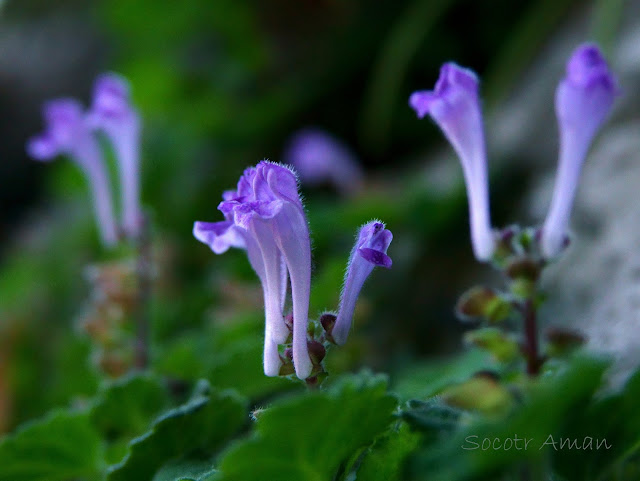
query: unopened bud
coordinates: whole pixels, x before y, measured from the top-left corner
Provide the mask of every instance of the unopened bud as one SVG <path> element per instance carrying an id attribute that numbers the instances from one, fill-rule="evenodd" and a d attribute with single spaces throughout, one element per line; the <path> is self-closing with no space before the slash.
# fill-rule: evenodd
<path id="1" fill-rule="evenodd" d="M 580 347 L 586 343 L 587 339 L 583 334 L 572 330 L 559 328 L 550 328 L 546 331 L 545 336 L 548 342 L 547 350 L 548 356 L 560 356 L 566 354 L 575 349 Z"/>
<path id="2" fill-rule="evenodd" d="M 308 377 L 305 381 L 306 383 L 309 388 L 317 388 L 319 385 L 319 380 L 317 376 L 310 376 L 312 377 Z"/>
<path id="3" fill-rule="evenodd" d="M 456 312 L 459 318 L 464 321 L 468 320 L 485 319 L 493 323 L 500 322 L 507 318 L 511 311 L 511 307 L 510 303 L 492 289 L 485 287 L 478 286 L 472 288 L 464 293 L 460 298 L 456 306 Z"/>
<path id="4" fill-rule="evenodd" d="M 442 399 L 446 404 L 463 409 L 480 411 L 486 414 L 501 414 L 508 410 L 512 404 L 513 400 L 511 393 L 492 376 L 480 375 L 474 377 L 463 383 L 449 387 L 442 392 Z"/>
<path id="5" fill-rule="evenodd" d="M 320 342 L 313 340 L 307 342 L 309 354 L 313 363 L 316 364 L 320 364 L 326 355 L 326 351 L 324 346 Z"/>
<path id="6" fill-rule="evenodd" d="M 532 282 L 536 282 L 540 276 L 541 266 L 536 262 L 526 257 L 521 257 L 510 262 L 506 268 L 505 272 L 508 277 L 512 279 L 523 279 Z"/>
<path id="7" fill-rule="evenodd" d="M 282 362 L 291 361 L 293 360 L 293 349 L 291 348 L 286 348 L 284 352 L 285 360 Z"/>
<path id="8" fill-rule="evenodd" d="M 519 352 L 519 347 L 517 342 L 501 330 L 496 328 L 488 327 L 468 332 L 465 334 L 464 339 L 466 343 L 471 344 L 487 351 L 499 362 L 508 362 L 516 358 Z"/>
<path id="9" fill-rule="evenodd" d="M 293 315 L 294 314 L 290 313 L 285 316 L 284 317 L 284 321 L 287 328 L 290 332 L 293 332 Z"/>
<path id="10" fill-rule="evenodd" d="M 337 316 L 331 313 L 323 313 L 319 319 L 320 323 L 325 331 L 325 336 L 330 342 L 335 343 L 333 339 L 332 334 L 333 328 L 337 319 Z"/>
<path id="11" fill-rule="evenodd" d="M 290 361 L 282 363 L 279 369 L 278 375 L 281 376 L 287 376 L 291 375 L 295 373 L 294 364 Z"/>

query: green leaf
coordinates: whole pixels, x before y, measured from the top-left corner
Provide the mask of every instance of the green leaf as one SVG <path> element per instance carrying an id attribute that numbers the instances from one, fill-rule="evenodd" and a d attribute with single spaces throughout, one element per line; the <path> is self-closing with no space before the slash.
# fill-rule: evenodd
<path id="1" fill-rule="evenodd" d="M 149 426 L 150 421 L 162 410 L 167 407 L 169 402 L 167 390 L 158 379 L 149 375 L 136 374 L 120 379 L 113 383 L 104 386 L 91 410 L 91 420 L 106 437 L 112 439 L 128 435 L 138 435 L 145 431 Z"/>
<path id="2" fill-rule="evenodd" d="M 561 436 L 572 440 L 577 439 L 580 447 L 588 446 L 588 438 L 592 438 L 592 447 L 587 449 L 560 450 L 554 454 L 554 466 L 568 481 L 609 479 L 612 472 L 622 466 L 627 459 L 640 452 L 640 411 L 637 406 L 640 395 L 640 369 L 627 382 L 621 391 L 599 399 L 586 409 L 572 413 L 567 421 L 568 427 Z"/>
<path id="3" fill-rule="evenodd" d="M 264 320 L 261 314 L 252 313 L 245 316 L 239 316 L 232 322 L 225 323 L 221 322 L 216 323 L 211 342 L 205 349 L 212 352 L 212 356 L 206 376 L 214 386 L 224 389 L 231 388 L 250 398 L 259 398 L 274 392 L 297 386 L 286 379 L 264 376 L 263 363 Z"/>
<path id="4" fill-rule="evenodd" d="M 407 403 L 407 408 L 402 410 L 402 418 L 408 422 L 413 428 L 424 432 L 436 434 L 443 432 L 449 432 L 455 429 L 462 414 L 461 410 L 442 403 L 439 399 L 435 398 L 426 401 L 412 400 Z"/>
<path id="5" fill-rule="evenodd" d="M 393 385 L 393 390 L 399 394 L 405 399 L 425 399 L 436 394 L 449 385 L 465 381 L 475 373 L 482 370 L 494 369 L 496 365 L 485 352 L 477 349 L 471 349 L 453 358 L 430 362 L 423 364 L 414 364 L 397 376 Z"/>
<path id="6" fill-rule="evenodd" d="M 201 381 L 191 400 L 179 407 L 168 411 L 158 418 L 147 433 L 131 441 L 128 456 L 120 463 L 110 468 L 107 479 L 111 481 L 122 481 L 151 479 L 155 472 L 169 460 L 187 455 L 196 451 L 202 451 L 209 454 L 240 429 L 247 418 L 246 402 L 235 393 L 228 391 L 219 392 L 210 390 L 207 381 Z"/>
<path id="7" fill-rule="evenodd" d="M 64 411 L 60 410 L 54 412 L 45 418 L 25 425 L 14 434 L 5 438 L 0 444 L 0 481 L 66 481 L 72 479 L 96 480 L 100 478 L 99 472 L 102 461 L 99 436 L 92 426 L 87 413 Z"/>
<path id="8" fill-rule="evenodd" d="M 265 376 L 262 365 L 264 328 L 262 319 L 257 312 L 238 315 L 228 322 L 217 322 L 209 329 L 191 332 L 176 340 L 164 352 L 160 362 L 159 370 L 164 374 L 181 379 L 196 379 L 203 376 L 219 389 L 232 389 L 252 399 L 262 398 L 275 392 L 287 389 L 295 389 L 299 385 L 283 378 L 273 378 Z"/>
<path id="9" fill-rule="evenodd" d="M 393 430 L 383 437 L 377 440 L 361 463 L 357 473 L 357 481 L 393 481 L 405 479 L 402 475 L 404 461 L 411 452 L 415 450 L 418 444 L 420 437 L 417 433 L 411 431 L 406 423 L 401 423 L 398 428 Z"/>
<path id="10" fill-rule="evenodd" d="M 205 481 L 212 478 L 218 471 L 212 467 L 212 461 L 208 460 L 180 460 L 169 462 L 159 470 L 151 481 Z"/>
<path id="11" fill-rule="evenodd" d="M 386 393 L 386 381 L 383 377 L 362 374 L 344 377 L 325 391 L 308 393 L 290 398 L 264 410 L 257 419 L 254 433 L 247 439 L 230 448 L 222 457 L 219 464 L 222 479 L 251 481 L 302 479 L 306 481 L 323 481 L 333 479 L 341 466 L 359 449 L 369 445 L 389 427 L 397 401 Z"/>

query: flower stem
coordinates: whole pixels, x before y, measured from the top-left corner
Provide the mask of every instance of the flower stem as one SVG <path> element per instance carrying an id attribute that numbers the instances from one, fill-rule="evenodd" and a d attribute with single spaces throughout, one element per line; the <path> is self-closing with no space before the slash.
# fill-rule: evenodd
<path id="1" fill-rule="evenodd" d="M 138 291 L 137 305 L 135 315 L 136 328 L 135 349 L 135 367 L 141 370 L 145 369 L 148 365 L 149 359 L 149 333 L 150 329 L 149 312 L 149 303 L 151 295 L 151 250 L 150 227 L 147 215 L 142 216 L 140 233 L 137 239 L 137 250 L 138 250 L 136 271 L 137 275 Z"/>
<path id="2" fill-rule="evenodd" d="M 540 373 L 541 361 L 539 354 L 538 337 L 536 313 L 536 309 L 531 299 L 527 299 L 524 303 L 523 307 L 524 325 L 524 351 L 527 362 L 527 375 L 534 377 Z"/>

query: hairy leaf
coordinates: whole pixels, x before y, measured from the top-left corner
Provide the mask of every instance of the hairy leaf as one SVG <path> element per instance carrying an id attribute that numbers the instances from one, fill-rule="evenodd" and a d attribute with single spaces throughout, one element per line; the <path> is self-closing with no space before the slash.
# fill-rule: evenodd
<path id="1" fill-rule="evenodd" d="M 246 402 L 236 394 L 229 391 L 210 391 L 207 381 L 202 381 L 192 399 L 180 407 L 167 411 L 156 420 L 149 431 L 131 442 L 128 456 L 119 464 L 111 467 L 108 474 L 108 481 L 127 481 L 137 479 L 151 479 L 158 469 L 168 461 L 198 451 L 210 453 L 220 446 L 223 441 L 238 431 L 247 418 Z"/>
<path id="2" fill-rule="evenodd" d="M 219 465 L 222 480 L 252 481 L 302 479 L 310 481 L 332 479 L 345 461 L 359 449 L 373 443 L 376 438 L 388 428 L 397 401 L 386 393 L 386 380 L 382 377 L 363 374 L 343 378 L 326 391 L 309 393 L 290 398 L 264 410 L 257 419 L 254 433 L 247 439 L 230 448 L 222 458 Z"/>
<path id="3" fill-rule="evenodd" d="M 87 413 L 59 410 L 43 419 L 26 424 L 15 433 L 0 442 L 0 481 L 66 481 L 72 479 L 96 480 L 100 478 L 99 472 L 102 461 L 99 436 L 91 424 Z"/>

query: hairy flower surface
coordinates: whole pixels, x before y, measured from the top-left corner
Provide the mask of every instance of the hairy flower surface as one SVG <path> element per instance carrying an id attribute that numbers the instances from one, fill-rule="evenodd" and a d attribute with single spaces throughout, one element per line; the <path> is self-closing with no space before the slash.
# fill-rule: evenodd
<path id="1" fill-rule="evenodd" d="M 429 114 L 443 132 L 445 136 L 452 145 L 461 160 L 469 204 L 471 235 L 474 254 L 478 260 L 485 261 L 490 259 L 495 248 L 495 242 L 490 219 L 487 165 L 481 108 L 478 96 L 478 80 L 474 73 L 453 63 L 446 63 L 441 68 L 439 78 L 433 91 L 415 91 L 408 101 L 420 119 Z"/>
<path id="2" fill-rule="evenodd" d="M 92 105 L 87 117 L 92 128 L 105 133 L 113 148 L 117 160 L 122 194 L 122 222 L 125 233 L 129 236 L 135 238 L 139 235 L 142 219 L 140 197 L 140 119 L 138 113 L 131 104 L 128 82 L 122 77 L 113 73 L 106 73 L 97 78 L 94 87 Z"/>
<path id="3" fill-rule="evenodd" d="M 82 108 L 78 102 L 72 99 L 59 99 L 48 102 L 44 105 L 43 112 L 45 123 L 45 131 L 41 134 L 30 139 L 27 144 L 27 152 L 32 158 L 42 161 L 49 161 L 59 155 L 67 155 L 78 164 L 83 171 L 89 182 L 94 204 L 96 219 L 103 243 L 107 246 L 113 246 L 117 241 L 117 230 L 113 210 L 111 191 L 103 157 L 97 140 L 93 135 Z"/>
<path id="4" fill-rule="evenodd" d="M 246 169 L 238 184 L 236 191 L 226 191 L 218 208 L 225 215 L 225 221 L 215 223 L 195 222 L 194 234 L 197 239 L 208 244 L 215 253 L 225 252 L 229 247 L 245 248 L 251 264 L 262 283 L 265 302 L 265 339 L 264 362 L 265 375 L 273 376 L 278 375 L 281 362 L 277 345 L 286 341 L 289 331 L 284 321 L 283 313 L 288 278 L 291 282 L 293 310 L 293 359 L 296 375 L 303 380 L 310 375 L 312 366 L 307 347 L 307 333 L 311 268 L 311 253 L 308 226 L 298 191 L 296 176 L 290 168 L 264 160 L 254 168 Z"/>
<path id="5" fill-rule="evenodd" d="M 590 44 L 585 44 L 578 47 L 573 53 L 567 64 L 566 75 L 559 84 L 556 91 L 555 106 L 560 132 L 560 147 L 558 168 L 551 205 L 542 229 L 541 241 L 543 254 L 548 258 L 558 255 L 566 243 L 570 215 L 582 167 L 593 138 L 610 113 L 615 98 L 618 94 L 617 82 L 597 46 Z"/>
<path id="6" fill-rule="evenodd" d="M 392 234 L 381 221 L 374 220 L 362 226 L 358 234 L 356 242 L 352 250 L 347 268 L 343 289 L 341 294 L 339 311 L 331 334 L 336 343 L 341 345 L 346 342 L 351 325 L 357 299 L 366 280 L 376 266 L 391 268 L 392 260 L 387 254 L 387 250 L 393 238 Z"/>

